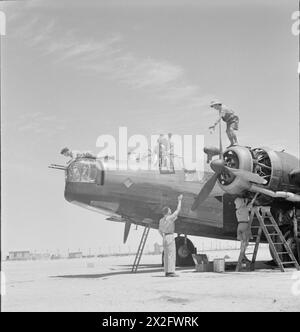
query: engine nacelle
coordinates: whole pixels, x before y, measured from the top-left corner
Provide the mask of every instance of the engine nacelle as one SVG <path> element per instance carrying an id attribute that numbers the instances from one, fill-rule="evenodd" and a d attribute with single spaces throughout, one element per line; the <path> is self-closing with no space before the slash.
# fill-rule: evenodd
<path id="1" fill-rule="evenodd" d="M 256 148 L 252 149 L 248 147 L 235 146 L 226 150 L 223 155 L 225 165 L 231 168 L 243 170 L 254 173 L 265 179 L 267 183 L 262 187 L 274 191 L 280 191 L 299 192 L 300 188 L 291 179 L 291 175 L 295 169 L 299 167 L 299 162 L 297 158 L 284 152 L 277 152 L 268 148 Z M 219 184 L 224 191 L 230 194 L 240 194 L 251 188 L 252 183 L 240 177 L 227 174 L 224 172 L 218 177 Z"/>
<path id="2" fill-rule="evenodd" d="M 253 160 L 251 152 L 247 147 L 238 146 L 234 146 L 226 150 L 223 155 L 223 158 L 226 166 L 232 168 L 245 170 L 251 172 L 253 171 Z M 221 188 L 226 192 L 230 194 L 240 194 L 246 190 L 250 188 L 249 184 L 241 178 L 230 175 L 224 173 L 219 176 L 218 181 Z"/>

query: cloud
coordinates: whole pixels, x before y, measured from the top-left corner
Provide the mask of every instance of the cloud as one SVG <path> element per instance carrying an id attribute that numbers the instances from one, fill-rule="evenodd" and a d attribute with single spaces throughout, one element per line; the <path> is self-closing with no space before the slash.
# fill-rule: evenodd
<path id="1" fill-rule="evenodd" d="M 126 39 L 120 34 L 112 34 L 101 40 L 96 40 L 89 37 L 80 37 L 76 30 L 62 33 L 58 31 L 59 24 L 52 18 L 47 24 L 39 18 L 35 17 L 25 25 L 17 29 L 18 36 L 24 39 L 29 46 L 40 51 L 42 55 L 50 57 L 53 64 L 58 65 L 70 66 L 77 70 L 93 72 L 116 82 L 124 85 L 133 90 L 139 90 L 154 94 L 158 98 L 173 105 L 192 109 L 206 106 L 213 97 L 209 94 L 204 94 L 200 87 L 188 81 L 186 71 L 179 65 L 161 59 L 157 59 L 150 57 L 143 57 L 136 53 L 126 48 Z"/>
<path id="2" fill-rule="evenodd" d="M 211 95 L 203 95 L 199 87 L 187 82 L 185 70 L 180 66 L 161 60 L 156 59 L 149 57 L 145 59 L 133 53 L 128 51 L 123 47 L 123 40 L 119 37 L 111 37 L 101 42 L 73 42 L 67 41 L 59 45 L 55 44 L 48 45 L 48 54 L 55 52 L 62 53 L 57 55 L 57 62 L 63 61 L 67 64 L 71 64 L 78 69 L 92 71 L 96 73 L 100 73 L 110 79 L 118 82 L 136 90 L 142 90 L 154 93 L 160 98 L 172 104 L 183 104 L 187 107 L 199 107 L 207 105 L 211 99 Z"/>

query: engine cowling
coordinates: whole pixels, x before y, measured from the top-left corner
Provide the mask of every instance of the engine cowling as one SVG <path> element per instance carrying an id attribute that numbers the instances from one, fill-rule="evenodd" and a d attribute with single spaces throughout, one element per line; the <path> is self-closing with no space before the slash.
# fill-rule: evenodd
<path id="1" fill-rule="evenodd" d="M 300 189 L 295 182 L 291 181 L 293 172 L 297 167 L 299 162 L 297 158 L 284 152 L 278 152 L 268 148 L 256 148 L 252 149 L 248 147 L 235 146 L 226 150 L 223 155 L 224 162 L 227 167 L 243 170 L 254 173 L 265 179 L 267 183 L 262 187 L 274 191 L 280 191 L 299 192 Z M 235 176 L 232 174 L 227 174 L 225 172 L 220 175 L 218 179 L 219 184 L 224 191 L 230 194 L 240 194 L 251 188 L 252 183 L 249 182 L 240 177 Z"/>
<path id="2" fill-rule="evenodd" d="M 245 147 L 239 146 L 235 146 L 228 149 L 223 153 L 223 157 L 225 165 L 231 168 L 240 169 L 252 172 L 253 168 L 253 161 L 251 153 L 249 149 Z M 249 189 L 249 184 L 242 179 L 231 174 L 225 172 L 218 176 L 218 181 L 221 188 L 226 192 L 230 194 L 239 194 L 248 189 Z"/>

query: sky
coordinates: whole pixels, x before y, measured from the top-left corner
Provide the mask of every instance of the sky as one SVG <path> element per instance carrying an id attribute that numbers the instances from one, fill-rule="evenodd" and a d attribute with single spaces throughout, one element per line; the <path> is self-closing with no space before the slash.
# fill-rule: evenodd
<path id="1" fill-rule="evenodd" d="M 212 99 L 219 98 L 240 116 L 240 129 L 238 133 L 240 144 L 254 147 L 267 146 L 299 155 L 298 54 L 298 39 L 291 32 L 292 23 L 291 14 L 298 9 L 298 1 L 270 0 L 212 0 L 185 1 L 173 0 L 47 1 L 2 1 L 0 7 L 7 19 L 6 35 L 1 37 L 1 50 L 2 182 L 2 251 L 22 249 L 47 250 L 110 247 L 122 246 L 123 225 L 106 221 L 102 216 L 67 203 L 64 199 L 64 174 L 47 168 L 50 163 L 65 163 L 64 158 L 59 154 L 61 147 L 68 146 L 77 150 L 90 150 L 97 153 L 96 141 L 99 135 L 110 134 L 117 136 L 119 127 L 127 126 L 129 135 L 142 134 L 147 136 L 164 132 L 205 136 L 205 145 L 218 145 L 218 136 L 210 134 L 208 128 L 216 119 L 216 114 L 208 106 Z M 130 234 L 127 246 L 137 247 L 141 229 Z M 149 243 L 161 240 L 153 230 Z"/>

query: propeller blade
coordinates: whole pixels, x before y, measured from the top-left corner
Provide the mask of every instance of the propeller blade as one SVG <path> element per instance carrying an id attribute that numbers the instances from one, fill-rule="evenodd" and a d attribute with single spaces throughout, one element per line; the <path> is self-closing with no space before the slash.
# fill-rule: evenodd
<path id="1" fill-rule="evenodd" d="M 223 177 L 229 176 L 231 174 L 237 177 L 239 177 L 248 182 L 251 182 L 257 184 L 265 184 L 268 182 L 263 178 L 259 176 L 259 175 L 245 170 L 232 168 L 225 166 L 225 163 L 223 159 L 219 159 L 217 160 L 213 160 L 210 165 L 212 169 L 215 173 L 204 185 L 200 191 L 193 204 L 191 209 L 192 211 L 196 210 L 201 203 L 206 200 L 209 195 L 213 189 L 217 181 L 219 175 L 223 173 Z"/>
<path id="2" fill-rule="evenodd" d="M 248 182 L 252 182 L 258 184 L 265 184 L 268 182 L 263 178 L 259 176 L 259 175 L 245 170 L 239 169 L 230 168 L 225 166 L 226 170 L 234 175 L 243 179 L 247 181 Z"/>
<path id="3" fill-rule="evenodd" d="M 208 154 L 207 155 L 207 163 L 211 162 L 213 157 L 217 155 L 220 155 L 220 149 L 212 146 L 209 146 L 204 148 L 204 153 Z"/>
<path id="4" fill-rule="evenodd" d="M 131 226 L 131 221 L 127 220 L 125 222 L 124 234 L 123 241 L 124 245 L 125 244 L 127 240 L 130 230 Z"/>
<path id="5" fill-rule="evenodd" d="M 196 210 L 201 203 L 206 200 L 209 195 L 213 189 L 217 181 L 218 175 L 220 174 L 215 173 L 204 185 L 196 198 L 194 203 L 193 204 L 191 209 L 192 211 Z"/>
<path id="6" fill-rule="evenodd" d="M 223 159 L 216 159 L 218 160 L 213 160 L 210 165 L 211 169 L 216 173 L 219 175 L 220 174 L 224 171 L 225 168 L 223 167 L 225 166 L 224 161 Z"/>

